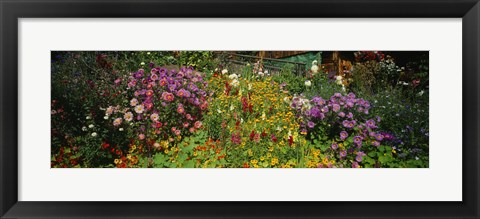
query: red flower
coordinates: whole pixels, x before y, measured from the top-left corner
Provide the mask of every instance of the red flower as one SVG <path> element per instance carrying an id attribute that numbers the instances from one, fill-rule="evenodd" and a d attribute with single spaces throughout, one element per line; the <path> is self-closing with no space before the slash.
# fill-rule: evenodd
<path id="1" fill-rule="evenodd" d="M 271 136 L 271 140 L 276 143 L 278 141 L 275 135 L 273 133 Z"/>
<path id="2" fill-rule="evenodd" d="M 110 144 L 109 144 L 105 142 L 106 143 L 104 143 L 100 146 L 104 149 L 108 149 L 106 148 L 110 147 Z"/>
<path id="3" fill-rule="evenodd" d="M 420 83 L 420 79 L 416 79 L 412 81 L 412 84 L 414 88 L 418 86 Z"/>
<path id="4" fill-rule="evenodd" d="M 249 164 L 248 163 L 244 163 L 243 166 L 243 168 L 250 168 Z"/>
<path id="5" fill-rule="evenodd" d="M 253 141 L 255 136 L 255 132 L 253 129 L 249 136 L 251 141 Z"/>
<path id="6" fill-rule="evenodd" d="M 267 135 L 267 134 L 264 129 L 261 134 L 261 137 L 266 137 Z"/>
<path id="7" fill-rule="evenodd" d="M 288 142 L 290 147 L 291 145 L 292 147 L 293 141 L 293 136 L 289 136 Z"/>

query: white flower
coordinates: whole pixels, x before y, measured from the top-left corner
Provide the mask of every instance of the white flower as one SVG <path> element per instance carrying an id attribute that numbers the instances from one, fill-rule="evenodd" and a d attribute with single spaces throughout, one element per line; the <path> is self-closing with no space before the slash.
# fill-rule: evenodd
<path id="1" fill-rule="evenodd" d="M 213 71 L 217 72 L 218 70 L 218 68 L 214 68 L 216 69 Z"/>
<path id="2" fill-rule="evenodd" d="M 406 82 L 403 82 L 403 83 L 404 86 L 408 86 L 410 84 Z"/>
<path id="3" fill-rule="evenodd" d="M 87 127 L 92 128 L 94 128 L 94 126 L 95 125 L 91 124 Z"/>
<path id="4" fill-rule="evenodd" d="M 156 113 L 154 113 L 150 115 L 150 119 L 153 121 L 157 121 L 159 119 L 159 115 Z"/>
<path id="5" fill-rule="evenodd" d="M 138 100 L 136 98 L 132 98 L 134 99 L 130 100 L 130 105 L 132 106 L 136 106 L 138 104 Z"/>
<path id="6" fill-rule="evenodd" d="M 217 112 L 220 114 L 223 112 L 219 109 L 217 109 Z"/>
<path id="7" fill-rule="evenodd" d="M 123 128 L 119 128 L 119 131 L 124 131 L 124 129 Z"/>
<path id="8" fill-rule="evenodd" d="M 231 84 L 233 87 L 237 87 L 239 85 L 239 81 L 236 79 L 234 79 L 231 83 Z"/>
<path id="9" fill-rule="evenodd" d="M 87 127 L 83 126 L 82 129 L 82 131 L 87 131 Z"/>
<path id="10" fill-rule="evenodd" d="M 135 108 L 135 112 L 139 114 L 143 113 L 144 109 L 144 106 L 142 105 L 137 105 Z"/>
<path id="11" fill-rule="evenodd" d="M 425 93 L 424 92 L 423 89 L 422 91 L 421 91 L 416 95 L 421 96 Z"/>
<path id="12" fill-rule="evenodd" d="M 312 65 L 317 65 L 318 63 L 317 59 L 316 61 L 315 59 L 313 62 L 312 60 Z"/>
<path id="13" fill-rule="evenodd" d="M 252 84 L 248 84 L 248 90 L 251 90 L 252 88 Z"/>
<path id="14" fill-rule="evenodd" d="M 152 53 L 148 52 L 147 51 L 147 55 L 150 55 Z"/>
<path id="15" fill-rule="evenodd" d="M 345 93 L 346 89 L 345 86 L 342 84 L 342 91 L 344 91 Z"/>
<path id="16" fill-rule="evenodd" d="M 305 82 L 305 86 L 310 87 L 311 85 L 311 81 L 310 80 L 306 80 Z"/>
<path id="17" fill-rule="evenodd" d="M 108 120 L 109 118 L 108 114 L 107 116 L 106 114 L 104 117 L 105 120 Z"/>
<path id="18" fill-rule="evenodd" d="M 312 65 L 311 70 L 313 73 L 318 73 L 319 69 L 318 65 Z"/>
<path id="19" fill-rule="evenodd" d="M 228 70 L 227 69 L 223 69 L 221 73 L 223 74 L 227 74 L 228 72 Z"/>
<path id="20" fill-rule="evenodd" d="M 92 118 L 89 116 L 87 116 L 86 119 L 89 120 Z"/>
<path id="21" fill-rule="evenodd" d="M 262 120 L 265 120 L 266 118 L 266 114 L 263 112 L 261 116 Z"/>
<path id="22" fill-rule="evenodd" d="M 284 97 L 283 100 L 285 103 L 289 103 L 290 101 L 288 97 Z"/>
<path id="23" fill-rule="evenodd" d="M 258 72 L 258 75 L 261 77 L 265 76 L 264 75 L 264 73 L 262 72 Z"/>
<path id="24" fill-rule="evenodd" d="M 339 76 L 336 77 L 336 80 L 339 81 L 343 79 L 343 77 L 339 75 Z"/>
<path id="25" fill-rule="evenodd" d="M 140 65 L 145 65 L 145 63 L 143 62 L 141 62 Z"/>
<path id="26" fill-rule="evenodd" d="M 241 119 L 241 123 L 245 122 L 244 121 L 242 117 Z"/>
<path id="27" fill-rule="evenodd" d="M 97 135 L 96 131 L 95 133 L 94 131 L 91 135 L 92 137 L 96 137 Z"/>
<path id="28" fill-rule="evenodd" d="M 130 112 L 128 112 L 124 114 L 124 119 L 129 122 L 133 119 L 133 114 Z"/>
<path id="29" fill-rule="evenodd" d="M 230 111 L 233 111 L 235 108 L 235 106 L 233 105 L 230 106 Z"/>
<path id="30" fill-rule="evenodd" d="M 233 74 L 229 75 L 229 78 L 232 79 L 237 79 L 238 77 L 238 75 L 236 74 Z"/>

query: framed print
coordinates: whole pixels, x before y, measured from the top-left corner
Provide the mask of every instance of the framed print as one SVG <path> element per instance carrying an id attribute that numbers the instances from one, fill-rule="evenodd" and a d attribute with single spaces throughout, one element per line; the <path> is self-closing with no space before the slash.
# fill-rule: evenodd
<path id="1" fill-rule="evenodd" d="M 146 218 L 205 217 L 370 218 L 479 218 L 478 81 L 479 4 L 477 0 L 457 1 L 439 0 L 425 1 L 255 1 L 114 1 L 5 1 L 1 2 L 1 132 L 1 216 L 7 218 L 51 217 Z"/>

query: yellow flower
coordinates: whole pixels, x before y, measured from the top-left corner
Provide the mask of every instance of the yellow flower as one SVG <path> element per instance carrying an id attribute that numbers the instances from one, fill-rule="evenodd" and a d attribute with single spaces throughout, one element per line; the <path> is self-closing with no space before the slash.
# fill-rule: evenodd
<path id="1" fill-rule="evenodd" d="M 251 160 L 250 163 L 253 163 L 251 164 L 255 165 L 259 162 L 258 161 L 254 159 L 255 160 Z"/>
<path id="2" fill-rule="evenodd" d="M 196 151 L 193 153 L 193 156 L 197 156 L 198 155 Z"/>
<path id="3" fill-rule="evenodd" d="M 262 155 L 260 158 L 260 161 L 264 161 L 265 159 Z"/>
<path id="4" fill-rule="evenodd" d="M 114 162 L 116 165 L 120 163 L 122 161 L 118 159 L 115 159 Z"/>
<path id="5" fill-rule="evenodd" d="M 274 157 L 275 158 L 272 158 L 271 162 L 271 166 L 274 166 L 279 163 L 279 162 L 278 158 Z"/>

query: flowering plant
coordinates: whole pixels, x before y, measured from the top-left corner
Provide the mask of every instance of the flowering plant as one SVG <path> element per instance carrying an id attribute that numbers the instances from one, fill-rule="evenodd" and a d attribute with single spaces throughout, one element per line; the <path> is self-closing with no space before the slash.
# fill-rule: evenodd
<path id="1" fill-rule="evenodd" d="M 209 84 L 204 81 L 202 73 L 194 71 L 193 68 L 182 68 L 178 71 L 159 67 L 153 67 L 147 70 L 141 69 L 132 73 L 127 77 L 122 85 L 126 92 L 124 98 L 123 105 L 109 106 L 105 108 L 105 119 L 111 121 L 111 125 L 121 131 L 125 130 L 135 136 L 134 142 L 144 145 L 143 150 L 150 155 L 154 150 L 167 150 L 168 143 L 173 143 L 178 142 L 181 138 L 189 135 L 195 132 L 202 127 L 202 113 L 208 108 L 208 103 L 206 102 L 207 94 L 203 89 Z"/>
<path id="2" fill-rule="evenodd" d="M 381 156 L 376 153 L 381 145 L 382 141 L 385 137 L 378 129 L 377 123 L 381 120 L 378 116 L 374 117 L 370 115 L 369 111 L 371 106 L 369 102 L 361 98 L 357 98 L 352 92 L 345 96 L 339 93 L 336 93 L 328 99 L 324 99 L 320 96 L 316 96 L 310 99 L 299 96 L 292 99 L 290 106 L 297 111 L 296 115 L 300 122 L 301 132 L 305 134 L 308 139 L 320 148 L 323 153 L 329 154 L 329 159 L 337 160 L 338 165 L 345 166 L 359 167 L 364 160 L 365 166 L 381 166 L 382 163 L 386 163 L 389 158 L 394 150 L 391 150 Z M 374 159 L 382 157 L 378 162 Z M 369 155 L 365 160 L 367 153 Z"/>

